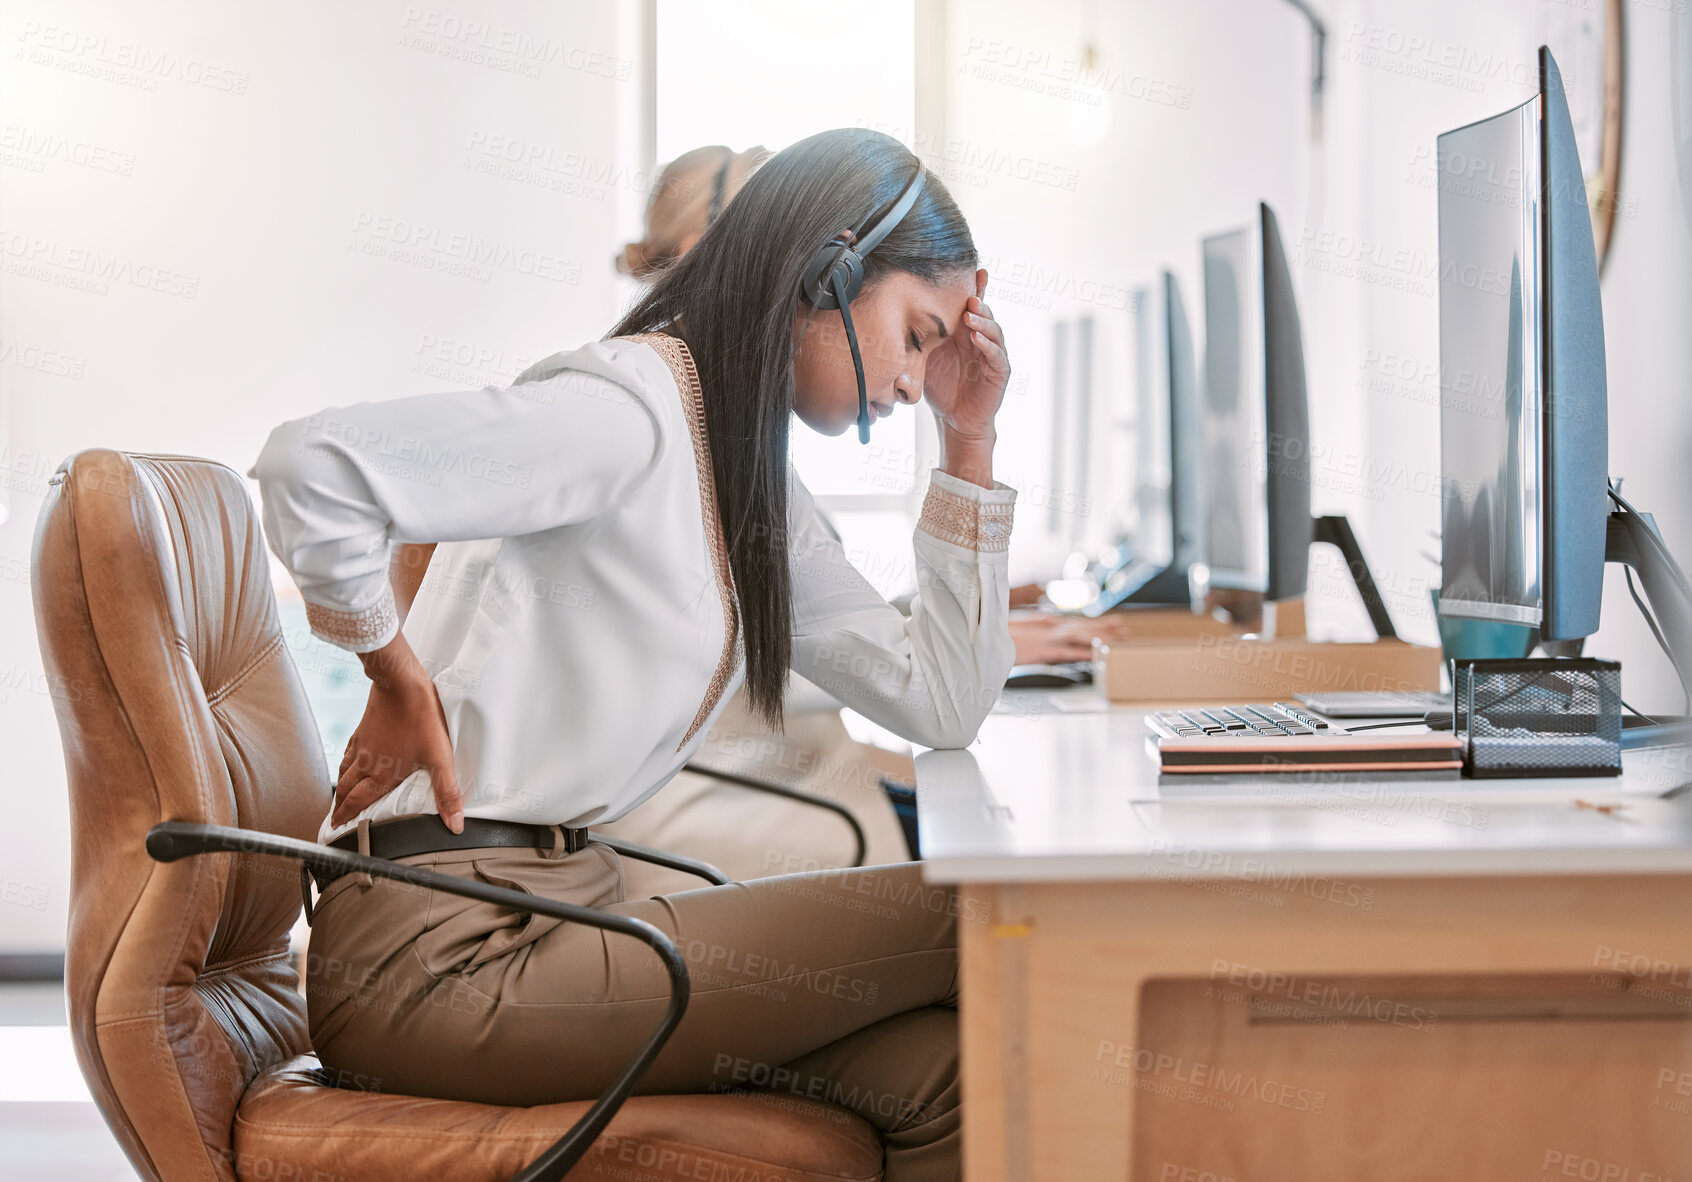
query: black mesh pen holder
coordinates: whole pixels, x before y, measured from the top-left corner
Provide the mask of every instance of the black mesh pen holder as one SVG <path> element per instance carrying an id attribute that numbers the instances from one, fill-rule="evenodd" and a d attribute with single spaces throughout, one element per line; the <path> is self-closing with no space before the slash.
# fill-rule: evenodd
<path id="1" fill-rule="evenodd" d="M 1549 776 L 1614 776 L 1622 773 L 1620 663 L 1588 658 L 1548 659 L 1478 659 L 1453 662 L 1454 728 L 1465 745 L 1465 775 L 1480 778 Z"/>

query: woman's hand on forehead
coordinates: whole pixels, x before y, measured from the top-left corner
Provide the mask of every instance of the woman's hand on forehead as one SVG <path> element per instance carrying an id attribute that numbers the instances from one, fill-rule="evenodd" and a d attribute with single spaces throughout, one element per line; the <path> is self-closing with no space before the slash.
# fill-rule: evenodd
<path id="1" fill-rule="evenodd" d="M 960 439 L 987 439 L 994 435 L 994 420 L 1011 372 L 1003 331 L 984 299 L 989 275 L 984 268 L 975 272 L 975 294 L 966 299 L 955 330 L 937 350 L 925 377 L 925 397 L 944 428 Z"/>

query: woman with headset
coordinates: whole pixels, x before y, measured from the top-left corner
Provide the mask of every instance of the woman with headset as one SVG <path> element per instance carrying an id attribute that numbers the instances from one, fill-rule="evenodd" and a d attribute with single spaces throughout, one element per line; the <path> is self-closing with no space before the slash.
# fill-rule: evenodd
<path id="1" fill-rule="evenodd" d="M 649 281 L 687 252 L 738 191 L 752 171 L 771 155 L 759 145 L 738 153 L 723 145 L 710 145 L 685 152 L 665 167 L 648 203 L 643 239 L 627 244 L 613 262 L 621 273 Z M 1129 635 L 1123 620 L 1115 618 L 1084 618 L 1034 610 L 1012 611 L 1010 627 L 1018 665 L 1059 663 L 1091 660 L 1093 639 L 1118 640 Z M 1037 583 L 1011 587 L 1012 608 L 1032 608 L 1040 602 L 1044 589 Z"/>
<path id="2" fill-rule="evenodd" d="M 713 727 L 701 751 L 702 763 L 810 790 L 851 811 L 864 832 L 864 865 L 906 860 L 912 850 L 881 781 L 885 773 L 904 783 L 912 780 L 909 757 L 853 743 L 841 721 L 838 703 L 795 676 L 789 684 L 782 733 L 771 732 L 748 707 L 744 689 L 732 699 Z M 777 799 L 686 770 L 660 793 L 617 821 L 597 828 L 608 836 L 703 859 L 739 880 L 787 872 L 849 865 L 852 848 L 851 834 L 838 816 L 818 808 Z M 613 259 L 619 272 L 650 282 L 690 250 L 770 152 L 758 145 L 741 153 L 721 144 L 685 151 L 662 170 L 647 206 L 643 238 L 627 244 Z M 1018 665 L 1090 660 L 1093 637 L 1118 640 L 1123 632 L 1115 619 L 1091 620 L 1012 608 L 1010 630 Z M 692 887 L 685 872 L 647 863 L 625 864 L 626 892 L 633 897 Z M 1040 587 L 1012 587 L 1011 600 L 1040 598 Z M 410 563 L 415 583 L 427 559 Z"/>
<path id="3" fill-rule="evenodd" d="M 299 586 L 315 633 L 360 655 L 373 684 L 347 752 L 320 838 L 333 844 L 642 919 L 672 936 L 694 976 L 688 1014 L 639 1085 L 644 1092 L 711 1091 L 781 1075 L 789 1091 L 852 1105 L 883 1133 L 889 1180 L 956 1178 L 959 1148 L 956 1012 L 957 924 L 972 921 L 951 889 L 926 885 L 915 863 L 769 879 L 625 901 L 618 856 L 585 834 L 662 789 L 742 683 L 757 714 L 779 726 L 789 668 L 913 743 L 950 748 L 971 742 L 1012 662 L 1005 563 L 1016 494 L 993 478 L 995 420 L 1010 370 L 968 227 L 944 187 L 895 139 L 864 129 L 823 132 L 776 154 L 604 340 L 547 359 L 512 386 L 336 407 L 277 428 L 257 462 L 267 538 Z M 353 873 L 322 883 L 312 936 L 317 972 L 306 986 L 313 1043 L 327 1067 L 380 1076 L 393 1091 L 524 1106 L 596 1096 L 661 1018 L 670 988 L 661 964 L 634 941 Z M 920 590 L 908 618 L 883 600 L 848 563 L 786 459 L 789 416 L 831 436 L 871 422 L 925 397 L 940 424 L 941 454 L 912 543 Z M 394 544 L 439 543 L 401 632 L 386 569 Z"/>

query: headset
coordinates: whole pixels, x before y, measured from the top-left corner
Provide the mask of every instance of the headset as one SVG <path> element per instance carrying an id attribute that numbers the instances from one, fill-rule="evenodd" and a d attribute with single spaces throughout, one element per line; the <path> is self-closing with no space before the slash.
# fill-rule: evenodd
<path id="1" fill-rule="evenodd" d="M 799 295 L 805 303 L 819 310 L 840 309 L 855 370 L 859 395 L 858 434 L 861 443 L 868 444 L 870 427 L 866 382 L 859 346 L 849 309 L 849 303 L 860 294 L 864 280 L 864 259 L 899 223 L 909 212 L 922 192 L 925 176 L 924 166 L 919 162 L 913 176 L 888 211 L 860 232 L 844 230 L 815 251 L 802 276 Z"/>

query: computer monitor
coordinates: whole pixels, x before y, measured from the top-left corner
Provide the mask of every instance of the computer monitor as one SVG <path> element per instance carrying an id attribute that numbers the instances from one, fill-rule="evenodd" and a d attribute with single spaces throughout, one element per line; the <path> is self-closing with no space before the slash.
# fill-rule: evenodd
<path id="1" fill-rule="evenodd" d="M 1202 555 L 1202 440 L 1191 326 L 1175 275 L 1164 270 L 1155 285 L 1134 290 L 1131 326 L 1132 412 L 1119 421 L 1121 443 L 1113 448 L 1106 464 L 1111 470 L 1112 545 L 1099 572 L 1099 591 L 1082 612 L 1094 616 L 1126 606 L 1189 605 L 1188 566 Z"/>
<path id="2" fill-rule="evenodd" d="M 1596 254 L 1570 113 L 1555 60 L 1541 47 L 1539 94 L 1515 109 L 1438 136 L 1438 196 L 1442 507 L 1441 614 L 1535 625 L 1546 641 L 1584 638 L 1598 629 L 1609 507 L 1605 354 Z"/>
<path id="3" fill-rule="evenodd" d="M 1203 424 L 1206 495 L 1206 553 L 1210 587 L 1261 592 L 1269 602 L 1303 595 L 1314 528 L 1311 510 L 1309 428 L 1301 332 L 1290 269 L 1274 213 L 1262 203 L 1251 227 L 1208 237 L 1203 242 L 1205 324 Z"/>
<path id="4" fill-rule="evenodd" d="M 1165 270 L 1155 285 L 1141 291 L 1134 327 L 1136 347 L 1135 385 L 1138 427 L 1135 439 L 1132 548 L 1138 559 L 1180 572 L 1183 582 L 1188 564 L 1200 555 L 1203 529 L 1201 468 L 1202 430 L 1191 327 L 1176 276 Z"/>

